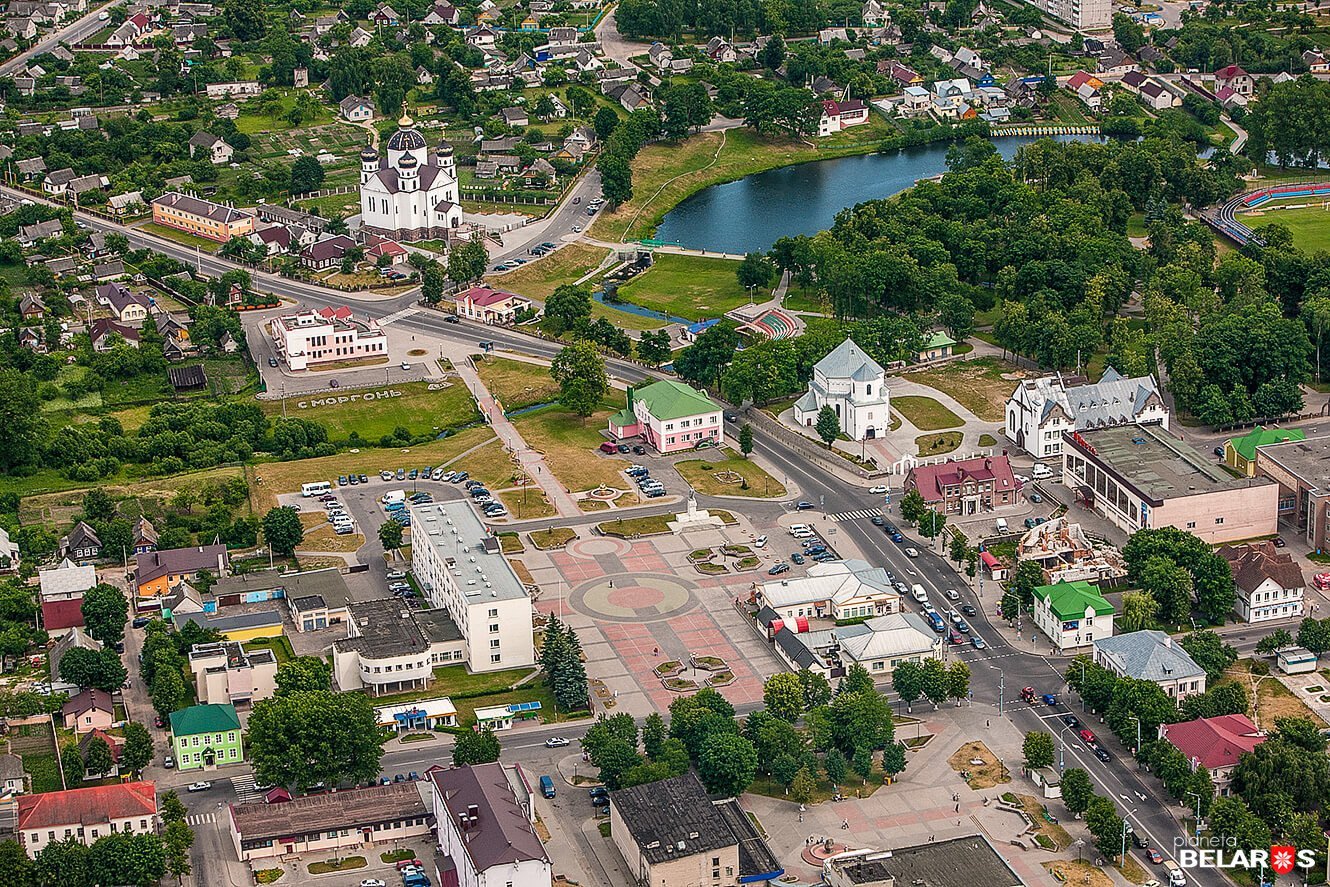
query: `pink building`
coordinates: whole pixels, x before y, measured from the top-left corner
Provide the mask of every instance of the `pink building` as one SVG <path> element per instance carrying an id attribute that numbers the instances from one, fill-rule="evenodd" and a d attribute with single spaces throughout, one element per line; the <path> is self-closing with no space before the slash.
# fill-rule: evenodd
<path id="1" fill-rule="evenodd" d="M 609 419 L 609 434 L 616 440 L 640 436 L 659 452 L 666 453 L 692 449 L 705 440 L 717 446 L 724 442 L 722 410 L 703 393 L 685 384 L 669 380 L 660 380 L 637 390 L 628 389 L 626 408 L 615 414 Z"/>
<path id="2" fill-rule="evenodd" d="M 457 316 L 490 324 L 504 324 L 514 322 L 518 311 L 532 309 L 532 304 L 530 300 L 522 296 L 481 286 L 477 286 L 457 295 L 455 301 L 455 308 Z"/>

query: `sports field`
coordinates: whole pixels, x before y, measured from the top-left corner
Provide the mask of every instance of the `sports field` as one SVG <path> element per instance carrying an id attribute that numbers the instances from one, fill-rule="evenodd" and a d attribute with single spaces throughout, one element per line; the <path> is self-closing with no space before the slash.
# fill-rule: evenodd
<path id="1" fill-rule="evenodd" d="M 1260 211 L 1237 214 L 1237 220 L 1253 228 L 1266 224 L 1277 223 L 1286 227 L 1291 231 L 1296 246 L 1309 253 L 1321 250 L 1330 250 L 1330 203 L 1323 205 L 1308 205 L 1305 197 L 1291 203 L 1296 208 L 1281 209 L 1270 209 L 1278 203 L 1271 201 Z"/>

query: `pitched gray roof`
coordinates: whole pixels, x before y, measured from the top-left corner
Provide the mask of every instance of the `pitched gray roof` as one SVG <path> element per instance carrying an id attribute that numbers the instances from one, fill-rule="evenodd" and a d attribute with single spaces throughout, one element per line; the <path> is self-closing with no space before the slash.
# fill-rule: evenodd
<path id="1" fill-rule="evenodd" d="M 883 368 L 851 339 L 847 338 L 814 366 L 815 370 L 830 378 L 857 378 L 862 380 L 865 375 L 869 378 L 879 378 L 884 372 Z"/>
<path id="2" fill-rule="evenodd" d="M 1156 682 L 1204 676 L 1204 672 L 1185 651 L 1163 631 L 1143 630 L 1101 639 L 1095 642 L 1097 658 L 1111 662 L 1115 670 L 1128 677 Z"/>

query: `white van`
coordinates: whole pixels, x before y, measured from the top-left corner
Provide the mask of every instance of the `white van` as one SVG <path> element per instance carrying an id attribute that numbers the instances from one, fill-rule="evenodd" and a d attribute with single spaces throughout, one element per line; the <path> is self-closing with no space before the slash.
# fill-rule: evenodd
<path id="1" fill-rule="evenodd" d="M 1000 533 L 1006 533 L 1008 530 L 1008 521 L 1004 518 L 998 518 L 996 521 L 996 530 Z"/>
<path id="2" fill-rule="evenodd" d="M 926 603 L 928 599 L 927 592 L 921 584 L 914 584 L 911 589 L 912 596 L 917 602 Z"/>
<path id="3" fill-rule="evenodd" d="M 1186 887 L 1187 881 L 1183 872 L 1176 862 L 1168 859 L 1165 863 L 1165 868 L 1168 873 L 1169 883 L 1173 887 Z"/>
<path id="4" fill-rule="evenodd" d="M 790 535 L 796 535 L 800 532 L 811 532 L 811 526 L 806 524 L 793 524 L 789 529 Z"/>
<path id="5" fill-rule="evenodd" d="M 1036 462 L 1032 468 L 1032 476 L 1036 479 L 1043 480 L 1052 478 L 1054 475 L 1053 471 L 1044 463 Z"/>
<path id="6" fill-rule="evenodd" d="M 385 493 L 382 498 L 382 502 L 385 506 L 394 503 L 404 503 L 406 498 L 404 490 L 393 490 Z"/>

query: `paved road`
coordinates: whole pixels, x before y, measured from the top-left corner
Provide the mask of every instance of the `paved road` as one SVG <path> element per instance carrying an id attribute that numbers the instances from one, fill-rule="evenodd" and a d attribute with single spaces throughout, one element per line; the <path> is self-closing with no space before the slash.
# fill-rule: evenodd
<path id="1" fill-rule="evenodd" d="M 28 60 L 52 49 L 61 43 L 74 44 L 79 42 L 105 27 L 107 23 L 98 18 L 101 13 L 125 2 L 125 0 L 113 0 L 111 2 L 93 9 L 89 13 L 72 23 L 42 38 L 32 47 L 0 65 L 0 75 L 11 76 L 25 65 Z"/>

